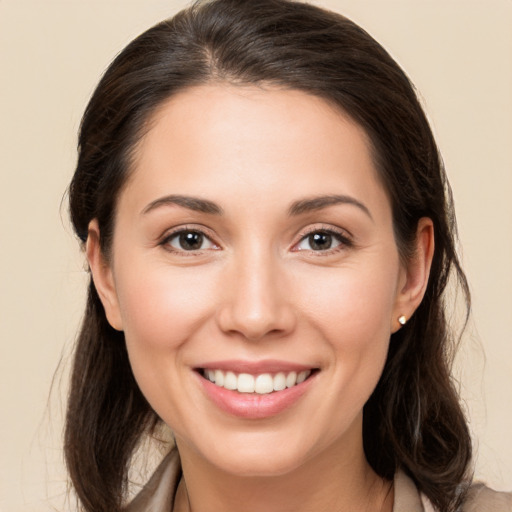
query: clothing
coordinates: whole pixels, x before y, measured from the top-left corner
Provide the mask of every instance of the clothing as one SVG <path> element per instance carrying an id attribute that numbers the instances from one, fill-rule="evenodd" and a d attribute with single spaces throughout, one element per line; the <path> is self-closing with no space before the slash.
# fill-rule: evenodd
<path id="1" fill-rule="evenodd" d="M 174 498 L 181 475 L 181 468 L 178 454 L 176 450 L 172 450 L 159 466 L 147 484 L 128 506 L 127 512 L 172 512 L 174 507 Z M 437 512 L 425 496 L 419 493 L 413 481 L 404 472 L 398 471 L 394 480 L 394 501 L 393 512 Z M 512 512 L 512 493 L 505 493 L 493 491 L 482 484 L 476 484 L 471 487 L 462 512 Z"/>

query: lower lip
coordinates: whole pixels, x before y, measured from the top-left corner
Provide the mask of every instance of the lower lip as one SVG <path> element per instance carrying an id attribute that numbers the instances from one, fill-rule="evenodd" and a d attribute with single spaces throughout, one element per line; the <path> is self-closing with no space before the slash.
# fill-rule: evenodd
<path id="1" fill-rule="evenodd" d="M 301 383 L 281 391 L 276 391 L 268 394 L 248 393 L 242 393 L 226 389 L 216 385 L 198 374 L 202 386 L 208 397 L 222 410 L 230 414 L 241 418 L 250 419 L 262 419 L 272 417 L 295 405 L 308 389 L 318 373 L 314 372 L 310 377 Z"/>

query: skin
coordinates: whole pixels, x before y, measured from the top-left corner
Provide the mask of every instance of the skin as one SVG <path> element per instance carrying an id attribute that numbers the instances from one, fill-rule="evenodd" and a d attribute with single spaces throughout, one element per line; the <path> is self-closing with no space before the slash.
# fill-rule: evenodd
<path id="1" fill-rule="evenodd" d="M 95 282 L 111 326 L 124 332 L 134 376 L 150 404 L 175 433 L 185 476 L 177 497 L 179 509 L 237 511 L 244 502 L 244 511 L 392 510 L 392 495 L 365 460 L 362 442 L 362 408 L 379 380 L 386 357 L 391 333 L 399 329 L 398 317 L 410 318 L 424 295 L 433 249 L 433 228 L 429 218 L 419 222 L 415 256 L 405 264 L 401 262 L 394 237 L 390 202 L 375 169 L 365 133 L 356 123 L 321 99 L 298 91 L 213 84 L 192 88 L 172 97 L 157 111 L 146 134 L 138 147 L 132 173 L 118 200 L 111 259 L 107 261 L 101 253 L 97 221 L 90 224 L 87 254 Z M 233 359 L 247 361 L 280 360 L 318 369 L 303 395 L 284 411 L 261 419 L 246 419 L 221 410 L 204 391 L 197 367 L 208 362 Z M 155 201 L 172 194 L 212 201 L 223 214 L 196 211 L 186 206 Z M 299 201 L 336 194 L 351 200 L 289 215 L 291 205 Z M 201 231 L 206 236 L 199 250 L 184 250 L 174 232 L 181 229 Z M 331 248 L 312 248 L 310 233 L 332 231 Z"/>

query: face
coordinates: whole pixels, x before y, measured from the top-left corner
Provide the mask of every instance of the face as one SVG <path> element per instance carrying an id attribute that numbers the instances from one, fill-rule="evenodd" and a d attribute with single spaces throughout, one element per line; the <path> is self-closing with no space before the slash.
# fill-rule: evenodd
<path id="1" fill-rule="evenodd" d="M 95 281 L 112 326 L 124 331 L 131 364 L 139 386 L 154 410 L 173 429 L 183 458 L 189 456 L 226 471 L 244 475 L 272 475 L 285 473 L 328 454 L 362 454 L 361 418 L 363 406 L 379 380 L 386 357 L 391 332 L 399 328 L 397 317 L 413 313 L 412 289 L 422 280 L 401 265 L 394 238 L 390 202 L 374 168 L 366 135 L 359 126 L 321 99 L 296 91 L 220 85 L 208 85 L 190 89 L 171 98 L 158 110 L 137 151 L 133 172 L 118 200 L 111 260 L 102 264 L 94 221 L 91 225 L 88 252 Z"/>

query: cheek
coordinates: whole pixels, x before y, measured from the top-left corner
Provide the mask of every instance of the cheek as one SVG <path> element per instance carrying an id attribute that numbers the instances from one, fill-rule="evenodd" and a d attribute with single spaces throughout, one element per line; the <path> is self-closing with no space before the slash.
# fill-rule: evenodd
<path id="1" fill-rule="evenodd" d="M 339 399 L 349 408 L 359 409 L 364 404 L 378 382 L 386 360 L 391 332 L 390 321 L 394 309 L 396 281 L 394 272 L 350 272 L 346 271 L 323 281 L 323 286 L 315 289 L 314 293 L 309 293 L 307 302 L 304 303 L 310 323 L 316 331 L 322 333 L 322 337 L 330 352 L 330 364 L 334 379 L 338 384 Z"/>
<path id="2" fill-rule="evenodd" d="M 136 380 L 142 392 L 155 411 L 166 421 L 172 419 L 174 427 L 179 431 L 181 423 L 180 412 L 184 403 L 193 403 L 193 398 L 180 382 L 189 369 L 184 363 L 184 358 L 194 336 L 203 329 L 204 325 L 211 314 L 215 294 L 211 276 L 205 275 L 199 271 L 177 270 L 167 265 L 157 265 L 150 268 L 139 266 L 139 272 L 131 271 L 124 272 L 119 268 L 117 289 L 129 359 Z M 180 393 L 174 393 L 175 389 L 181 389 Z"/>
<path id="3" fill-rule="evenodd" d="M 379 340 L 388 340 L 391 333 L 390 328 L 390 322 L 394 309 L 396 297 L 396 273 L 394 269 L 390 271 L 376 271 L 345 268 L 337 272 L 332 270 L 327 276 L 320 276 L 313 282 L 303 284 L 302 291 L 296 295 L 304 297 L 302 308 L 311 320 L 315 324 L 326 333 L 326 337 L 330 340 L 334 347 L 343 350 L 362 351 L 367 345 L 372 346 Z"/>
<path id="4" fill-rule="evenodd" d="M 208 316 L 214 305 L 215 289 L 213 277 L 195 269 L 177 269 L 163 264 L 145 268 L 139 265 L 139 271 L 123 272 L 118 281 L 117 292 L 125 334 L 128 345 L 138 345 L 145 350 L 156 351 L 173 349 L 184 343 L 193 332 L 197 331 Z"/>

